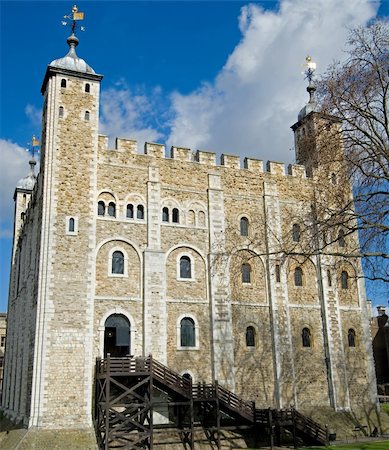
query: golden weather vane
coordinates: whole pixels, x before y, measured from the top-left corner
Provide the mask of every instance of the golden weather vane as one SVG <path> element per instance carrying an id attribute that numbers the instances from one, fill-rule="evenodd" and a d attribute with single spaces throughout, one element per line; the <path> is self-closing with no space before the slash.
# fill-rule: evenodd
<path id="1" fill-rule="evenodd" d="M 312 61 L 312 60 L 311 56 L 308 55 L 305 59 L 304 69 L 305 67 L 304 73 L 310 84 L 311 84 L 312 80 L 313 80 L 314 74 L 316 70 L 316 63 Z"/>
<path id="2" fill-rule="evenodd" d="M 33 135 L 31 141 L 32 142 L 27 143 L 28 147 L 26 150 L 27 152 L 31 154 L 32 158 L 34 159 L 35 154 L 39 153 L 39 149 L 40 143 L 39 139 L 36 138 L 35 135 Z"/>
<path id="3" fill-rule="evenodd" d="M 62 18 L 67 20 L 62 20 L 62 25 L 65 26 L 69 24 L 69 22 L 67 21 L 71 21 L 71 25 L 70 23 L 71 29 L 73 35 L 77 27 L 77 22 L 83 20 L 84 20 L 84 13 L 78 11 L 78 8 L 75 4 L 72 8 L 72 10 L 71 14 L 67 15 L 66 15 Z M 85 27 L 81 26 L 79 26 L 80 31 L 85 31 Z"/>

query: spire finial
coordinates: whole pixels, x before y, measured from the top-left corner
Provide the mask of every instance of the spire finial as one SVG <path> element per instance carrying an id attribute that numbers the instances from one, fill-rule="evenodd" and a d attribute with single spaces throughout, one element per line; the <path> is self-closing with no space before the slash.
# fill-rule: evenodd
<path id="1" fill-rule="evenodd" d="M 36 166 L 35 154 L 39 153 L 39 149 L 40 143 L 38 139 L 33 135 L 30 143 L 28 143 L 28 147 L 27 152 L 31 153 L 31 158 L 29 162 L 30 168 L 30 175 L 34 177 L 35 177 L 35 164 Z"/>
<path id="2" fill-rule="evenodd" d="M 72 34 L 68 37 L 67 42 L 70 48 L 73 49 L 78 45 L 78 39 L 75 35 L 75 32 L 78 27 L 81 31 L 85 31 L 85 27 L 78 25 L 78 21 L 84 20 L 84 13 L 78 11 L 78 8 L 75 4 L 72 8 L 71 14 L 66 15 L 62 18 L 68 20 L 62 20 L 62 25 L 65 26 L 70 25 L 71 30 Z"/>
<path id="3" fill-rule="evenodd" d="M 314 76 L 316 69 L 316 63 L 312 61 L 311 55 L 310 57 L 309 55 L 305 58 L 305 62 L 304 67 L 305 67 L 304 74 L 309 83 L 307 87 L 307 93 L 308 91 L 310 97 L 309 99 L 309 103 L 314 103 L 315 101 L 314 94 L 316 90 L 316 88 L 314 84 Z"/>

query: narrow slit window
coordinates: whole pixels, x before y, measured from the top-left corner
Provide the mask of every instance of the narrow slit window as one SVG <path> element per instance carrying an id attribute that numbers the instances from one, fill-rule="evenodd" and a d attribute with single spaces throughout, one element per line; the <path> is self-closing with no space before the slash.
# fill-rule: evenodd
<path id="1" fill-rule="evenodd" d="M 174 208 L 172 212 L 172 222 L 175 223 L 179 223 L 179 210 L 176 208 Z"/>
<path id="2" fill-rule="evenodd" d="M 294 273 L 294 278 L 295 286 L 303 286 L 303 272 L 301 268 L 300 267 L 296 267 Z"/>
<path id="3" fill-rule="evenodd" d="M 301 234 L 301 230 L 299 225 L 298 224 L 294 224 L 292 228 L 292 236 L 293 242 L 300 242 Z"/>
<path id="4" fill-rule="evenodd" d="M 114 202 L 110 202 L 108 206 L 108 215 L 111 217 L 116 217 L 116 206 Z"/>
<path id="5" fill-rule="evenodd" d="M 64 117 L 64 110 L 63 106 L 60 106 L 59 109 L 59 117 L 62 118 Z"/>
<path id="6" fill-rule="evenodd" d="M 75 230 L 75 220 L 74 218 L 70 218 L 69 220 L 68 229 L 69 232 L 74 232 Z"/>
<path id="7" fill-rule="evenodd" d="M 240 220 L 240 232 L 241 236 L 248 236 L 249 232 L 249 221 L 247 217 L 242 217 Z"/>
<path id="8" fill-rule="evenodd" d="M 280 282 L 281 280 L 280 267 L 278 264 L 275 266 L 276 276 L 276 282 Z"/>
<path id="9" fill-rule="evenodd" d="M 337 183 L 337 178 L 335 173 L 332 173 L 331 176 L 331 183 L 334 185 L 338 184 Z"/>
<path id="10" fill-rule="evenodd" d="M 251 281 L 251 268 L 250 264 L 247 263 L 243 263 L 241 267 L 242 283 L 250 283 Z"/>
<path id="11" fill-rule="evenodd" d="M 342 230 L 340 230 L 338 234 L 338 243 L 340 247 L 345 247 L 345 240 L 344 231 Z"/>
<path id="12" fill-rule="evenodd" d="M 310 329 L 305 327 L 302 331 L 302 343 L 303 347 L 311 347 L 311 334 Z"/>
<path id="13" fill-rule="evenodd" d="M 332 285 L 332 281 L 331 272 L 330 270 L 327 270 L 327 282 L 329 287 L 333 286 Z"/>
<path id="14" fill-rule="evenodd" d="M 341 274 L 341 285 L 342 289 L 348 289 L 348 273 L 346 271 L 342 271 Z"/>
<path id="15" fill-rule="evenodd" d="M 90 112 L 89 111 L 85 111 L 85 117 L 84 117 L 86 121 L 89 121 L 90 119 Z"/>
<path id="16" fill-rule="evenodd" d="M 66 88 L 67 86 L 67 84 L 66 79 L 61 79 L 61 86 L 62 88 Z"/>
<path id="17" fill-rule="evenodd" d="M 249 347 L 255 347 L 255 330 L 253 326 L 250 326 L 246 328 L 246 346 Z"/>
<path id="18" fill-rule="evenodd" d="M 134 218 L 134 205 L 132 204 L 127 204 L 126 213 L 126 217 L 128 218 L 132 218 L 130 219 Z"/>
<path id="19" fill-rule="evenodd" d="M 98 204 L 98 215 L 100 216 L 104 216 L 105 214 L 105 203 L 103 201 L 99 201 Z"/>
<path id="20" fill-rule="evenodd" d="M 86 93 L 90 93 L 90 85 L 91 84 L 87 83 L 85 85 L 85 91 Z"/>
<path id="21" fill-rule="evenodd" d="M 169 222 L 169 209 L 166 207 L 164 207 L 162 211 L 162 221 L 165 222 Z"/>
<path id="22" fill-rule="evenodd" d="M 356 334 L 354 329 L 350 328 L 348 331 L 348 346 L 351 347 L 355 347 L 356 345 Z"/>
<path id="23" fill-rule="evenodd" d="M 142 205 L 138 205 L 137 208 L 137 219 L 143 220 L 144 218 L 144 206 Z"/>

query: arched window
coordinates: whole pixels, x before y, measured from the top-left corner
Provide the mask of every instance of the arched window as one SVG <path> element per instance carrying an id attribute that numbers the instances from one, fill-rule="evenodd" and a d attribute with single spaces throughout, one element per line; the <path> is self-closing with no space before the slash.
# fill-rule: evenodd
<path id="1" fill-rule="evenodd" d="M 294 242 L 300 242 L 300 236 L 301 232 L 300 227 L 298 224 L 293 224 L 292 231 L 292 238 Z"/>
<path id="2" fill-rule="evenodd" d="M 112 255 L 112 274 L 124 274 L 124 254 L 120 251 L 114 251 Z"/>
<path id="3" fill-rule="evenodd" d="M 116 206 L 114 202 L 110 202 L 108 205 L 108 215 L 112 217 L 116 217 Z"/>
<path id="4" fill-rule="evenodd" d="M 182 377 L 192 382 L 192 376 L 188 373 L 186 372 L 182 374 Z"/>
<path id="5" fill-rule="evenodd" d="M 255 347 L 255 330 L 253 326 L 248 326 L 246 329 L 246 346 L 249 347 Z"/>
<path id="6" fill-rule="evenodd" d="M 355 340 L 356 334 L 354 329 L 350 328 L 348 331 L 348 346 L 351 347 L 355 347 Z"/>
<path id="7" fill-rule="evenodd" d="M 302 343 L 303 347 L 311 347 L 311 333 L 309 328 L 305 327 L 302 331 Z"/>
<path id="8" fill-rule="evenodd" d="M 85 115 L 84 117 L 86 121 L 89 121 L 90 119 L 90 113 L 89 111 L 85 111 Z"/>
<path id="9" fill-rule="evenodd" d="M 75 230 L 75 220 L 74 218 L 70 218 L 69 220 L 68 229 L 69 232 L 74 232 Z"/>
<path id="10" fill-rule="evenodd" d="M 241 267 L 242 283 L 250 283 L 251 281 L 251 268 L 250 264 L 247 263 L 243 263 Z"/>
<path id="11" fill-rule="evenodd" d="M 334 185 L 338 184 L 337 183 L 337 178 L 335 173 L 332 173 L 331 176 L 331 183 Z"/>
<path id="12" fill-rule="evenodd" d="M 345 240 L 344 231 L 342 230 L 340 230 L 338 234 L 338 243 L 340 247 L 345 247 Z"/>
<path id="13" fill-rule="evenodd" d="M 85 85 L 85 92 L 88 93 L 90 92 L 90 85 L 91 84 L 87 83 Z"/>
<path id="14" fill-rule="evenodd" d="M 302 267 L 296 267 L 294 273 L 294 278 L 295 286 L 303 286 L 303 272 L 301 268 Z"/>
<path id="15" fill-rule="evenodd" d="M 62 88 L 66 88 L 67 84 L 66 79 L 61 79 L 61 86 Z"/>
<path id="16" fill-rule="evenodd" d="M 248 236 L 249 232 L 249 222 L 248 218 L 244 217 L 243 216 L 240 220 L 240 232 L 241 236 Z"/>
<path id="17" fill-rule="evenodd" d="M 59 117 L 62 118 L 63 118 L 64 114 L 64 110 L 63 106 L 60 106 L 59 109 Z"/>
<path id="18" fill-rule="evenodd" d="M 278 264 L 275 266 L 276 278 L 276 282 L 280 282 L 281 280 L 280 267 Z"/>
<path id="19" fill-rule="evenodd" d="M 179 210 L 176 208 L 174 208 L 172 212 L 172 222 L 177 223 L 179 223 Z"/>
<path id="20" fill-rule="evenodd" d="M 144 218 L 144 206 L 142 205 L 138 205 L 137 208 L 137 219 L 139 219 L 143 220 Z"/>
<path id="21" fill-rule="evenodd" d="M 162 221 L 165 222 L 169 222 L 169 209 L 166 207 L 164 207 L 162 211 Z"/>
<path id="22" fill-rule="evenodd" d="M 103 201 L 99 201 L 98 204 L 98 215 L 100 216 L 104 216 L 105 214 L 105 203 Z"/>
<path id="23" fill-rule="evenodd" d="M 180 278 L 183 278 L 188 279 L 192 278 L 191 271 L 191 261 L 189 257 L 187 256 L 182 256 L 180 259 Z"/>
<path id="24" fill-rule="evenodd" d="M 195 347 L 195 324 L 193 319 L 188 317 L 186 317 L 181 320 L 180 325 L 180 341 L 181 347 Z"/>
<path id="25" fill-rule="evenodd" d="M 333 286 L 332 285 L 332 281 L 331 272 L 330 270 L 327 270 L 327 282 L 329 287 Z"/>
<path id="26" fill-rule="evenodd" d="M 342 289 L 348 289 L 348 273 L 346 271 L 342 271 L 341 274 L 341 285 Z"/>
<path id="27" fill-rule="evenodd" d="M 126 213 L 126 217 L 129 218 L 134 218 L 134 205 L 132 204 L 127 204 Z"/>

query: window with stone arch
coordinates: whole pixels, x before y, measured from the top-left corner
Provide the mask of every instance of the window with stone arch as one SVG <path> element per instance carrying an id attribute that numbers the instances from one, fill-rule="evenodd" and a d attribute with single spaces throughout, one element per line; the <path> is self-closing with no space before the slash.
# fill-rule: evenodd
<path id="1" fill-rule="evenodd" d="M 124 275 L 125 273 L 125 260 L 124 253 L 121 251 L 117 250 L 112 253 L 111 266 L 111 274 L 116 275 Z"/>
<path id="2" fill-rule="evenodd" d="M 246 263 L 243 263 L 241 267 L 241 271 L 242 283 L 247 284 L 251 283 L 251 268 L 250 264 Z"/>
<path id="3" fill-rule="evenodd" d="M 179 258 L 179 279 L 192 279 L 192 261 L 191 259 L 188 255 L 184 255 Z"/>
<path id="4" fill-rule="evenodd" d="M 85 85 L 85 91 L 86 93 L 90 93 L 90 85 L 91 84 L 87 83 Z"/>
<path id="5" fill-rule="evenodd" d="M 292 236 L 293 242 L 300 242 L 301 236 L 301 230 L 299 225 L 297 224 L 293 224 L 292 229 Z"/>
<path id="6" fill-rule="evenodd" d="M 330 288 L 332 285 L 332 281 L 331 272 L 328 268 L 327 273 L 327 283 Z"/>
<path id="7" fill-rule="evenodd" d="M 111 217 L 116 217 L 116 204 L 113 202 L 109 202 L 108 207 L 108 215 Z"/>
<path id="8" fill-rule="evenodd" d="M 341 274 L 341 285 L 342 289 L 348 289 L 349 282 L 348 279 L 349 279 L 348 272 L 346 271 L 342 271 Z"/>
<path id="9" fill-rule="evenodd" d="M 65 107 L 61 106 L 59 108 L 59 118 L 63 118 L 64 116 L 64 108 Z"/>
<path id="10" fill-rule="evenodd" d="M 172 213 L 172 222 L 175 223 L 179 223 L 179 210 L 177 208 L 173 208 Z"/>
<path id="11" fill-rule="evenodd" d="M 66 79 L 61 79 L 61 88 L 65 88 L 67 87 L 67 83 Z"/>
<path id="12" fill-rule="evenodd" d="M 137 205 L 137 219 L 144 220 L 144 206 L 140 204 L 141 205 Z"/>
<path id="13" fill-rule="evenodd" d="M 75 232 L 75 220 L 72 216 L 70 219 L 69 217 L 68 230 L 70 232 Z"/>
<path id="14" fill-rule="evenodd" d="M 302 346 L 308 348 L 312 346 L 312 342 L 311 333 L 310 329 L 308 327 L 304 327 L 302 330 L 302 335 L 301 333 L 302 339 Z"/>
<path id="15" fill-rule="evenodd" d="M 188 225 L 195 225 L 195 214 L 194 210 L 189 210 L 188 213 L 187 217 Z"/>
<path id="16" fill-rule="evenodd" d="M 127 204 L 126 211 L 126 217 L 132 219 L 134 218 L 134 205 L 132 204 Z"/>
<path id="17" fill-rule="evenodd" d="M 337 177 L 335 173 L 332 173 L 331 176 L 331 183 L 334 185 L 338 184 L 337 183 Z"/>
<path id="18" fill-rule="evenodd" d="M 249 221 L 247 217 L 241 217 L 240 220 L 240 235 L 243 236 L 248 236 L 249 234 Z"/>
<path id="19" fill-rule="evenodd" d="M 246 329 L 246 347 L 255 347 L 255 336 L 256 338 L 255 328 L 252 326 L 248 326 Z"/>
<path id="20" fill-rule="evenodd" d="M 183 317 L 180 322 L 180 346 L 183 348 L 187 347 L 188 348 L 192 347 L 196 347 L 196 329 L 194 320 L 190 317 Z"/>
<path id="21" fill-rule="evenodd" d="M 303 272 L 301 267 L 296 267 L 294 271 L 294 282 L 295 286 L 302 287 L 303 285 Z"/>
<path id="22" fill-rule="evenodd" d="M 98 215 L 100 216 L 104 216 L 105 214 L 105 205 L 104 201 L 100 200 L 98 203 Z"/>
<path id="23" fill-rule="evenodd" d="M 356 347 L 356 333 L 354 329 L 352 328 L 351 327 L 348 331 L 348 346 L 351 347 Z"/>
<path id="24" fill-rule="evenodd" d="M 90 113 L 89 111 L 85 111 L 84 119 L 87 121 L 91 120 L 90 119 Z"/>
<path id="25" fill-rule="evenodd" d="M 199 211 L 198 214 L 198 226 L 203 227 L 205 227 L 206 223 L 205 212 L 203 211 Z"/>
<path id="26" fill-rule="evenodd" d="M 162 210 L 162 221 L 165 222 L 169 222 L 169 209 L 166 207 L 165 206 Z"/>

